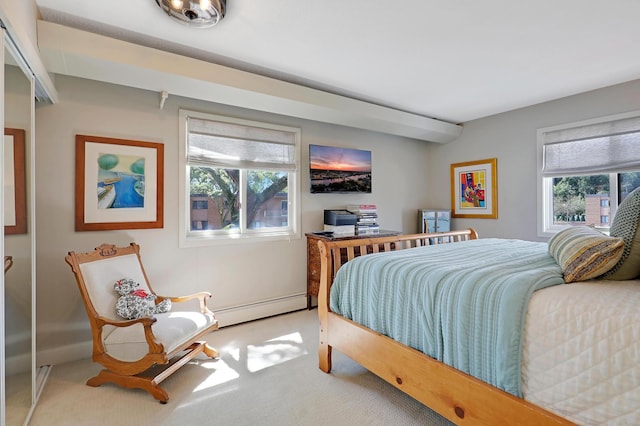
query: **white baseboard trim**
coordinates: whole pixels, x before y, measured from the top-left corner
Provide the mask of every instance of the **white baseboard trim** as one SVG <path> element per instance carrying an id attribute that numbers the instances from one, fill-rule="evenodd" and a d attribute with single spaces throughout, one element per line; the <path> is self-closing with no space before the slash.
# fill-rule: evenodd
<path id="1" fill-rule="evenodd" d="M 92 341 L 84 341 L 86 342 L 77 343 L 40 351 L 37 352 L 36 361 L 38 365 L 56 365 L 77 360 L 91 358 L 93 349 L 92 345 Z"/>
<path id="2" fill-rule="evenodd" d="M 214 311 L 220 327 L 223 327 L 259 319 L 307 308 L 307 300 L 306 295 L 302 294 L 282 298 L 263 301 L 242 306 L 219 310 Z"/>
<path id="3" fill-rule="evenodd" d="M 5 371 L 13 375 L 14 374 L 28 372 L 32 370 L 32 359 L 30 353 L 24 353 L 18 355 L 7 357 L 5 361 Z"/>
<path id="4" fill-rule="evenodd" d="M 218 310 L 214 310 L 215 314 L 220 326 L 223 327 L 259 319 L 303 309 L 307 308 L 307 299 L 305 294 L 300 294 L 276 299 L 268 300 L 235 307 Z M 55 365 L 78 360 L 83 359 L 91 358 L 92 352 L 92 340 L 83 342 L 62 346 L 37 352 L 37 365 Z M 28 371 L 31 368 L 29 363 Z"/>

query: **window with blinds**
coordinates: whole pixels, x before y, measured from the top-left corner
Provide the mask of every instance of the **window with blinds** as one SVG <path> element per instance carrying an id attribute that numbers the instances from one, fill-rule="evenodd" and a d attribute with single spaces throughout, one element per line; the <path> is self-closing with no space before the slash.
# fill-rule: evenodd
<path id="1" fill-rule="evenodd" d="M 607 232 L 617 206 L 627 194 L 640 185 L 640 111 L 547 128 L 538 130 L 539 164 L 540 197 L 541 213 L 538 226 L 541 235 L 549 234 L 567 225 L 588 225 Z"/>
<path id="2" fill-rule="evenodd" d="M 258 238 L 289 238 L 299 235 L 298 225 L 299 221 L 298 194 L 300 129 L 181 110 L 180 112 L 182 161 L 184 169 L 183 205 L 192 207 L 183 209 L 183 241 L 208 239 L 219 240 Z M 194 209 L 193 205 L 204 206 L 206 201 L 207 209 Z"/>
<path id="3" fill-rule="evenodd" d="M 640 165 L 640 116 L 606 122 L 543 132 L 544 144 L 544 158 L 543 175 L 548 176 L 567 175 L 600 172 L 618 172 L 628 170 L 637 170 Z"/>

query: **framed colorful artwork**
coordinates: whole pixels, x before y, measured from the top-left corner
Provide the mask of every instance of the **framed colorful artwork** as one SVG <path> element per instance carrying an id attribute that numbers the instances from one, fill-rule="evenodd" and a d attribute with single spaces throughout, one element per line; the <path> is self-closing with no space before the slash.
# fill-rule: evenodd
<path id="1" fill-rule="evenodd" d="M 25 156 L 25 130 L 19 129 L 5 128 L 4 133 L 4 162 L 3 166 L 4 192 L 4 234 L 7 235 L 27 233 L 26 185 Z"/>
<path id="2" fill-rule="evenodd" d="M 451 164 L 451 200 L 452 218 L 480 218 L 497 219 L 497 158 L 482 160 Z"/>
<path id="3" fill-rule="evenodd" d="M 84 135 L 76 135 L 76 155 L 75 230 L 81 231 L 163 228 L 163 193 L 164 145 L 160 143 L 128 140 Z"/>

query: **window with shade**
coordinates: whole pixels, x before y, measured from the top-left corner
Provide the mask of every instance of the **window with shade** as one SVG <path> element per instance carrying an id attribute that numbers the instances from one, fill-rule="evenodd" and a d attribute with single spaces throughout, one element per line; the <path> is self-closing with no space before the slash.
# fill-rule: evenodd
<path id="1" fill-rule="evenodd" d="M 594 227 L 606 233 L 618 206 L 624 197 L 640 185 L 640 111 L 547 128 L 538 130 L 539 198 L 538 233 L 542 236 L 547 236 L 568 225 L 586 225 Z"/>
<path id="2" fill-rule="evenodd" d="M 287 239 L 299 236 L 299 161 L 300 129 L 290 127 L 180 110 L 181 154 L 181 245 L 193 245 L 256 239 Z"/>

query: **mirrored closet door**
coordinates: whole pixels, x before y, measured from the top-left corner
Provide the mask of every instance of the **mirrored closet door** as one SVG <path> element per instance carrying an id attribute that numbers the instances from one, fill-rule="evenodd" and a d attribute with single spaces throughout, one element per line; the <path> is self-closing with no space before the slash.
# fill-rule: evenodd
<path id="1" fill-rule="evenodd" d="M 32 125 L 34 106 L 33 78 L 14 51 L 3 32 L 4 50 L 4 117 L 3 194 L 4 256 L 10 256 L 12 263 L 3 275 L 4 373 L 4 401 L 3 420 L 5 425 L 23 425 L 27 421 L 35 401 L 34 316 L 34 270 L 35 239 L 33 229 L 33 190 L 34 186 L 33 151 L 34 146 Z"/>

